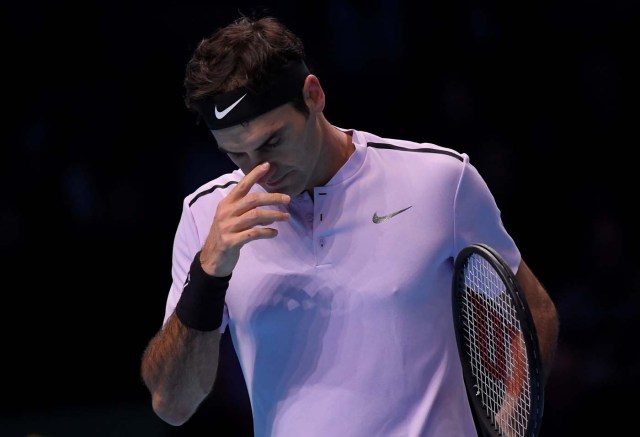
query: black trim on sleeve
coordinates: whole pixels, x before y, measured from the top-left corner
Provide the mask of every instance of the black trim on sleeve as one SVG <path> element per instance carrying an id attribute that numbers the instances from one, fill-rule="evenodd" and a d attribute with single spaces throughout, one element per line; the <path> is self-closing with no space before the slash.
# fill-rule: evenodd
<path id="1" fill-rule="evenodd" d="M 463 163 L 463 157 L 459 154 L 451 151 L 432 148 L 420 148 L 416 149 L 403 147 L 389 144 L 385 143 L 378 143 L 371 142 L 367 143 L 368 148 L 369 147 L 402 151 L 424 153 L 429 153 L 442 154 L 454 157 Z"/>
<path id="2" fill-rule="evenodd" d="M 236 183 L 237 185 L 238 181 L 230 181 L 223 185 L 215 185 L 210 188 L 199 193 L 189 202 L 189 206 L 191 206 L 201 197 L 205 195 L 209 194 L 217 189 L 222 188 L 226 188 L 231 185 Z"/>

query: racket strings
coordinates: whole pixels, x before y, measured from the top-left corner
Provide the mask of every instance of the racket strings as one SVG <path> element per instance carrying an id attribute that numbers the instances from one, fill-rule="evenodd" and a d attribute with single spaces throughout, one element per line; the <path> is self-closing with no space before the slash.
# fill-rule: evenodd
<path id="1" fill-rule="evenodd" d="M 461 315 L 465 348 L 470 360 L 473 377 L 476 383 L 474 389 L 488 415 L 504 436 L 523 436 L 527 430 L 532 392 L 530 388 L 526 349 L 518 316 L 511 298 L 501 278 L 485 258 L 474 254 L 468 260 L 464 274 L 458 279 L 464 282 L 459 290 L 463 290 Z"/>

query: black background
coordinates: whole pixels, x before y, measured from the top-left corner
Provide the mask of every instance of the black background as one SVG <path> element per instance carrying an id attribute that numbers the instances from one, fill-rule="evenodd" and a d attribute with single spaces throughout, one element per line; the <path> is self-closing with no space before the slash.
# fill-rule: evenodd
<path id="1" fill-rule="evenodd" d="M 4 2 L 2 8 L 4 89 L 0 239 L 3 284 L 1 436 L 171 436 L 194 435 L 251 436 L 251 420 L 245 390 L 228 337 L 223 344 L 220 376 L 214 391 L 189 423 L 176 429 L 155 417 L 138 372 L 142 350 L 161 324 L 170 280 L 171 247 L 183 197 L 204 182 L 231 168 L 229 160 L 218 153 L 212 137 L 182 105 L 184 67 L 200 39 L 242 13 L 269 12 L 285 21 L 305 42 L 311 70 L 318 75 L 327 95 L 326 117 L 337 126 L 446 146 L 468 153 L 493 190 L 506 226 L 558 305 L 562 325 L 559 347 L 547 392 L 543 437 L 588 431 L 591 435 L 611 435 L 633 426 L 633 400 L 639 388 L 640 360 L 633 340 L 639 312 L 636 201 L 637 101 L 632 91 L 637 79 L 638 3 L 630 0 L 529 2 L 462 1 L 330 1 L 318 3 L 283 1 L 269 3 L 184 1 L 130 2 L 93 0 L 84 2 Z"/>

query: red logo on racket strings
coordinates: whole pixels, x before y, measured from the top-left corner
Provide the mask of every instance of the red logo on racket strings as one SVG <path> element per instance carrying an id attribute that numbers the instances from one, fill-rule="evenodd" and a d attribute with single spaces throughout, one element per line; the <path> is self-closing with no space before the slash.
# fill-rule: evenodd
<path id="1" fill-rule="evenodd" d="M 521 369 L 521 356 L 512 357 L 515 365 L 508 365 L 507 358 L 508 360 L 507 352 L 508 348 L 519 353 L 519 348 L 515 349 L 511 349 L 513 342 L 516 338 L 518 332 L 517 328 L 506 324 L 504 318 L 496 311 L 484 302 L 482 297 L 475 293 L 471 293 L 470 296 L 473 303 L 474 311 L 474 321 L 476 325 L 478 334 L 476 338 L 479 350 L 481 362 L 493 379 L 505 382 L 512 379 L 514 375 L 507 374 L 507 368 Z"/>

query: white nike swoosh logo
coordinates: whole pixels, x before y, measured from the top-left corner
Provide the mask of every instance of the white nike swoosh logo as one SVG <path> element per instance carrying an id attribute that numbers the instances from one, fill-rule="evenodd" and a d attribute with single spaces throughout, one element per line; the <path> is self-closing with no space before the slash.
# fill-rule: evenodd
<path id="1" fill-rule="evenodd" d="M 407 210 L 413 206 L 409 206 L 409 207 L 403 209 L 387 215 L 383 216 L 378 216 L 376 211 L 374 214 L 372 218 L 373 223 L 378 224 L 395 216 Z"/>
<path id="2" fill-rule="evenodd" d="M 246 97 L 247 93 L 245 93 L 245 94 L 232 104 L 224 110 L 222 111 L 218 111 L 217 106 L 218 105 L 215 106 L 214 111 L 216 118 L 219 120 L 223 118 L 237 105 L 238 105 L 243 98 Z"/>

